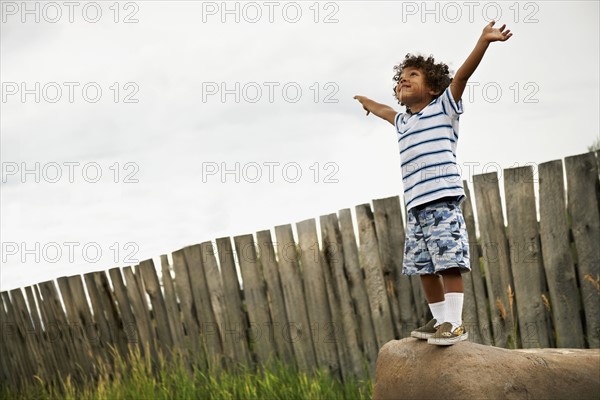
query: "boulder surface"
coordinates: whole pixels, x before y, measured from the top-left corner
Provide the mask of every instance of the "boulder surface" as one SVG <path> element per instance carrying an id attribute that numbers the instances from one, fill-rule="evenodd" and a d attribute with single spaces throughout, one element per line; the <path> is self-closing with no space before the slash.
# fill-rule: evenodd
<path id="1" fill-rule="evenodd" d="M 433 346 L 422 340 L 408 338 L 388 342 L 380 349 L 376 367 L 376 378 L 373 393 L 373 400 L 394 399 L 594 399 L 600 399 L 600 349 L 556 349 L 552 348 L 519 350 L 514 350 L 482 345 L 466 341 L 450 346 Z"/>

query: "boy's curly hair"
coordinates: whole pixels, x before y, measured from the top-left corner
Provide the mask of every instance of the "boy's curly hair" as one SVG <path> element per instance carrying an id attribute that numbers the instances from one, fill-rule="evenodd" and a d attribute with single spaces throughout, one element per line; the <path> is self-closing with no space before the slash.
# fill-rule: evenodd
<path id="1" fill-rule="evenodd" d="M 403 69 L 409 67 L 418 68 L 424 72 L 427 85 L 437 93 L 437 97 L 442 94 L 445 89 L 449 86 L 452 80 L 449 68 L 444 62 L 436 63 L 434 58 L 431 54 L 426 58 L 421 55 L 415 55 L 408 53 L 400 64 L 394 66 L 395 75 L 394 75 L 393 79 L 396 83 L 393 89 L 395 99 L 396 97 L 395 87 L 399 82 L 400 76 Z M 399 99 L 397 99 L 399 104 L 404 105 Z M 411 113 L 408 107 L 406 112 Z"/>

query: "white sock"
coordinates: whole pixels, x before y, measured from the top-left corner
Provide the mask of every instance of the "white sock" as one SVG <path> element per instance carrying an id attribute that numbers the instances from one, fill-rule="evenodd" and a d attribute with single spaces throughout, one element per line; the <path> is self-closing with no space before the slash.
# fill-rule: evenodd
<path id="1" fill-rule="evenodd" d="M 430 303 L 428 304 L 431 311 L 433 318 L 437 320 L 436 321 L 435 326 L 437 326 L 444 322 L 445 322 L 446 303 L 445 299 L 444 301 L 434 303 Z"/>
<path id="2" fill-rule="evenodd" d="M 454 329 L 462 325 L 462 312 L 464 296 L 464 293 L 456 292 L 451 293 L 445 293 L 446 305 L 445 315 L 446 319 L 445 322 L 451 322 L 453 329 Z"/>

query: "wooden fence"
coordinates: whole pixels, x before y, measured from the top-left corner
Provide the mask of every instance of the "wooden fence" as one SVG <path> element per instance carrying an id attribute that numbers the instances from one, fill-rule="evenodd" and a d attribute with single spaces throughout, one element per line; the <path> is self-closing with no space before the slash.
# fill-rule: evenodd
<path id="1" fill-rule="evenodd" d="M 373 374 L 378 349 L 389 340 L 406 337 L 413 328 L 426 322 L 429 317 L 419 278 L 401 275 L 404 238 L 403 210 L 398 196 L 356 206 L 357 239 L 350 209 L 320 217 L 296 223 L 297 239 L 290 225 L 284 225 L 260 232 L 196 244 L 173 252 L 171 259 L 162 254 L 160 272 L 150 259 L 137 265 L 66 277 L 0 293 L 1 345 L 0 384 L 20 386 L 37 378 L 51 382 L 69 375 L 76 381 L 95 375 L 103 364 L 110 366 L 116 353 L 127 359 L 130 347 L 136 347 L 153 361 L 181 354 L 188 366 L 201 361 L 203 367 L 234 368 L 239 365 L 256 367 L 277 359 L 304 371 L 322 368 L 342 380 Z M 464 322 L 474 342 L 503 347 L 600 347 L 600 192 L 598 154 L 591 153 L 565 158 L 566 196 L 562 160 L 539 164 L 537 178 L 531 166 L 503 170 L 507 225 L 503 217 L 498 176 L 495 172 L 472 177 L 480 237 L 476 241 L 475 220 L 468 183 L 464 184 L 469 198 L 462 205 L 470 239 L 472 273 L 465 275 Z M 537 217 L 534 179 L 539 180 L 539 222 Z"/>

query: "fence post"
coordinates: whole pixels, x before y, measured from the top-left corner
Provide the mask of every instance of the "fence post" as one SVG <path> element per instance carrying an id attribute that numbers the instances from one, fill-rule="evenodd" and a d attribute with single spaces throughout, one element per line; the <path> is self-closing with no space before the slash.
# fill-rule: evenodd
<path id="1" fill-rule="evenodd" d="M 379 349 L 371 316 L 367 290 L 360 263 L 358 250 L 350 209 L 343 209 L 339 211 L 340 225 L 344 254 L 344 264 L 346 271 L 350 293 L 352 297 L 359 327 L 357 331 L 358 340 L 363 352 L 369 363 L 369 373 L 371 377 L 375 378 L 375 365 Z"/>
<path id="2" fill-rule="evenodd" d="M 79 365 L 78 372 L 82 372 L 85 377 L 91 372 L 88 355 L 91 349 L 85 337 L 78 314 L 78 312 L 75 298 L 72 293 L 68 277 L 59 277 L 57 281 L 62 299 L 66 309 L 69 329 L 68 330 L 69 339 L 73 342 L 73 345 L 77 359 L 77 364 Z M 80 379 L 82 377 L 76 375 L 76 379 Z"/>
<path id="3" fill-rule="evenodd" d="M 192 355 L 192 361 L 202 367 L 206 367 L 208 362 L 205 350 L 201 345 L 200 330 L 198 318 L 195 309 L 190 278 L 183 248 L 172 253 L 175 286 L 185 326 L 185 333 L 187 337 Z M 203 359 L 200 357 L 206 357 Z"/>
<path id="4" fill-rule="evenodd" d="M 94 281 L 92 273 L 84 273 L 84 278 L 91 304 L 93 315 L 93 319 L 95 323 L 99 337 L 99 345 L 101 349 L 102 358 L 105 363 L 109 365 L 112 361 L 112 357 L 110 353 L 110 345 L 117 345 L 113 341 L 111 336 L 109 324 L 105 316 L 104 309 L 100 299 L 99 293 Z"/>
<path id="5" fill-rule="evenodd" d="M 222 367 L 223 355 L 220 330 L 212 310 L 211 299 L 205 276 L 200 245 L 195 245 L 187 246 L 183 248 L 191 289 L 193 302 L 197 317 L 198 326 L 200 331 L 200 335 L 206 350 L 207 360 L 210 366 Z"/>
<path id="6" fill-rule="evenodd" d="M 282 287 L 285 300 L 286 312 L 288 319 L 286 330 L 289 339 L 292 343 L 297 364 L 300 370 L 306 372 L 313 371 L 317 366 L 317 362 L 307 309 L 304 290 L 305 285 L 298 261 L 297 249 L 293 237 L 291 225 L 287 224 L 275 227 L 278 260 L 280 268 Z"/>
<path id="7" fill-rule="evenodd" d="M 57 362 L 61 367 L 62 374 L 71 373 L 75 370 L 78 357 L 74 341 L 70 339 L 69 326 L 65 313 L 61 304 L 59 294 L 53 281 L 46 281 L 38 284 L 43 299 L 42 303 L 46 311 L 44 313 L 47 317 L 44 323 L 49 342 L 52 343 L 51 348 L 56 350 L 55 354 Z M 55 329 L 53 338 L 51 328 Z"/>
<path id="8" fill-rule="evenodd" d="M 417 326 L 416 310 L 409 276 L 402 275 L 404 253 L 405 231 L 401 212 L 399 196 L 389 197 L 389 198 L 374 200 L 373 207 L 377 237 L 387 291 L 394 317 L 393 321 L 396 331 L 396 338 L 401 338 L 409 336 L 411 331 Z"/>
<path id="9" fill-rule="evenodd" d="M 158 357 L 156 349 L 156 344 L 154 331 L 148 309 L 148 304 L 146 300 L 142 295 L 138 286 L 138 280 L 135 278 L 133 270 L 130 266 L 123 267 L 123 274 L 125 278 L 126 286 L 125 288 L 128 299 L 135 314 L 137 326 L 139 334 L 140 345 L 144 350 L 149 353 L 154 365 L 156 365 L 158 361 Z"/>
<path id="10" fill-rule="evenodd" d="M 240 285 L 237 274 L 230 237 L 216 239 L 220 264 L 225 304 L 225 308 L 227 313 L 226 322 L 226 327 L 224 327 L 225 343 L 228 343 L 229 336 L 233 336 L 232 343 L 233 354 L 229 356 L 242 365 L 250 366 L 252 361 L 248 345 L 248 326 L 247 317 L 243 309 Z"/>
<path id="11" fill-rule="evenodd" d="M 119 308 L 118 301 L 114 292 L 111 288 L 109 279 L 104 271 L 91 272 L 94 281 L 89 284 L 95 286 L 99 295 L 100 305 L 107 319 L 110 336 L 110 342 L 114 344 L 122 356 L 127 356 L 128 352 L 128 338 L 124 328 L 124 322 L 119 313 Z M 134 332 L 132 338 L 136 339 L 135 328 L 135 324 L 133 328 Z"/>
<path id="12" fill-rule="evenodd" d="M 507 228 L 509 243 L 511 266 L 514 282 L 514 287 L 522 348 L 547 348 L 550 344 L 546 313 L 542 298 L 544 277 L 541 257 L 533 182 L 534 178 L 532 165 L 523 167 L 504 169 L 505 178 L 504 182 L 508 224 Z"/>
<path id="13" fill-rule="evenodd" d="M 0 358 L 0 380 L 3 382 L 8 382 L 14 386 L 18 384 L 15 382 L 19 377 L 16 370 L 17 366 L 12 361 L 13 355 L 17 350 L 14 344 L 11 347 L 11 343 L 14 339 L 15 331 L 16 327 L 14 325 L 9 319 L 8 315 L 6 312 L 3 297 L 4 299 L 4 291 L 0 296 L 0 354 L 3 354 Z"/>
<path id="14" fill-rule="evenodd" d="M 33 382 L 34 376 L 38 374 L 44 376 L 43 364 L 40 363 L 42 359 L 37 345 L 33 337 L 34 329 L 24 298 L 21 288 L 17 288 L 10 291 L 11 300 L 9 309 L 9 315 L 12 314 L 11 321 L 16 324 L 16 329 L 17 347 L 21 351 L 19 357 L 24 373 L 21 377 L 22 383 L 29 383 Z"/>
<path id="15" fill-rule="evenodd" d="M 473 175 L 478 218 L 481 237 L 481 243 L 484 261 L 486 266 L 486 283 L 487 283 L 495 345 L 499 347 L 506 347 L 510 344 L 516 348 L 518 344 L 513 317 L 510 313 L 510 307 L 508 293 L 509 287 L 513 287 L 510 271 L 509 252 L 505 234 L 505 226 L 502 211 L 497 172 Z M 508 343 L 510 338 L 513 343 Z"/>
<path id="16" fill-rule="evenodd" d="M 325 273 L 329 276 L 331 289 L 328 287 L 329 303 L 334 304 L 337 311 L 333 313 L 336 325 L 336 330 L 339 334 L 338 349 L 344 380 L 350 375 L 354 377 L 365 377 L 365 371 L 361 355 L 359 351 L 359 332 L 357 328 L 358 322 L 354 311 L 353 304 L 345 274 L 344 252 L 341 233 L 338 223 L 337 215 L 335 213 L 320 217 L 320 221 L 323 255 L 323 265 L 326 269 Z"/>
<path id="17" fill-rule="evenodd" d="M 201 263 L 210 300 L 211 309 L 214 316 L 214 320 L 218 329 L 221 341 L 222 350 L 224 355 L 229 355 L 228 358 L 230 358 L 233 347 L 228 349 L 225 335 L 226 307 L 221 274 L 218 267 L 212 242 L 208 241 L 200 244 L 199 246 L 201 253 Z M 244 340 L 244 335 L 241 339 Z"/>
<path id="18" fill-rule="evenodd" d="M 139 269 L 144 286 L 146 292 L 150 298 L 153 313 L 154 325 L 156 325 L 155 331 L 158 335 L 157 343 L 167 360 L 171 359 L 173 344 L 173 340 L 168 321 L 169 321 L 166 308 L 155 267 L 154 263 L 152 259 L 141 261 Z"/>
<path id="19" fill-rule="evenodd" d="M 186 367 L 189 367 L 188 362 L 189 360 L 185 345 L 185 337 L 183 332 L 183 328 L 174 285 L 170 270 L 170 267 L 167 255 L 163 254 L 160 258 L 161 262 L 161 273 L 164 292 L 164 299 L 166 314 L 166 321 L 168 322 L 170 331 L 174 342 L 174 349 L 178 351 L 183 358 L 185 362 Z"/>
<path id="20" fill-rule="evenodd" d="M 57 369 L 52 352 L 48 351 L 44 336 L 44 332 L 41 321 L 40 312 L 37 306 L 33 290 L 36 289 L 34 285 L 24 288 L 26 295 L 30 315 L 32 319 L 34 334 L 34 341 L 37 351 L 39 370 L 38 374 L 42 379 L 46 378 L 47 379 L 51 378 L 53 372 Z"/>
<path id="21" fill-rule="evenodd" d="M 465 278 L 465 296 L 467 296 L 467 290 L 471 290 L 471 297 L 476 307 L 476 311 L 471 318 L 476 325 L 470 329 L 475 334 L 474 341 L 486 345 L 491 345 L 493 341 L 493 335 L 490 323 L 489 306 L 489 302 L 485 292 L 485 282 L 482 273 L 480 263 L 480 253 L 476 233 L 473 209 L 470 193 L 467 182 L 463 180 L 466 198 L 462 205 L 464 218 L 469 239 L 469 245 L 471 273 L 463 275 Z M 465 312 L 465 321 L 469 322 L 469 313 L 473 313 L 473 310 Z"/>
<path id="22" fill-rule="evenodd" d="M 274 336 L 275 343 L 280 360 L 289 364 L 294 364 L 293 350 L 291 341 L 286 339 L 284 335 L 284 330 L 288 319 L 286 314 L 284 297 L 281 282 L 279 268 L 275 255 L 270 230 L 257 231 L 257 238 L 259 253 L 266 285 L 269 301 L 269 307 L 273 324 Z"/>
<path id="23" fill-rule="evenodd" d="M 600 213 L 598 206 L 592 207 L 599 204 L 600 188 L 596 159 L 593 152 L 584 154 L 565 158 L 565 162 L 567 177 L 568 199 L 568 210 L 571 217 L 572 229 L 577 255 L 577 268 L 586 322 L 586 335 L 589 348 L 600 348 L 600 245 Z"/>
<path id="24" fill-rule="evenodd" d="M 540 229 L 544 266 L 546 273 L 550 299 L 549 305 L 552 311 L 557 347 L 576 348 L 581 348 L 585 345 L 580 314 L 580 295 L 569 242 L 569 231 L 566 210 L 562 160 L 556 160 L 540 164 L 538 169 L 539 173 Z"/>
<path id="25" fill-rule="evenodd" d="M 266 289 L 265 283 L 256 251 L 254 240 L 251 234 L 235 236 L 234 241 L 240 267 L 243 283 L 243 291 L 249 319 L 249 339 L 258 363 L 263 364 L 271 361 L 275 359 L 277 354 L 273 340 L 273 326 L 268 305 Z"/>
<path id="26" fill-rule="evenodd" d="M 327 369 L 333 374 L 338 375 L 340 366 L 337 353 L 335 339 L 331 334 L 333 330 L 333 321 L 326 291 L 323 270 L 321 263 L 320 252 L 316 229 L 316 222 L 313 218 L 296 224 L 300 249 L 300 259 L 304 282 L 305 293 L 307 300 L 307 307 L 309 319 L 313 333 L 313 339 L 318 366 Z"/>
<path id="27" fill-rule="evenodd" d="M 132 310 L 125 285 L 122 276 L 120 268 L 116 267 L 109 270 L 109 274 L 114 290 L 115 297 L 119 307 L 123 332 L 127 343 L 127 350 L 129 351 L 131 343 L 138 346 L 143 355 L 144 349 L 142 345 L 137 321 Z M 129 357 L 129 353 L 124 353 L 125 357 Z"/>
<path id="28" fill-rule="evenodd" d="M 385 286 L 374 223 L 373 215 L 369 204 L 357 205 L 356 210 L 359 231 L 360 251 L 360 260 L 364 270 L 367 290 L 370 308 L 370 312 L 374 327 L 377 343 L 379 349 L 387 342 L 394 339 L 394 330 L 392 324 L 392 317 L 389 302 L 385 288 Z"/>
<path id="29" fill-rule="evenodd" d="M 93 321 L 88 301 L 84 289 L 81 275 L 75 275 L 67 278 L 68 284 L 70 288 L 76 314 L 77 318 L 77 323 L 81 325 L 82 342 L 84 342 L 83 348 L 86 353 L 85 361 L 89 364 L 90 372 L 95 374 L 97 367 L 97 356 L 100 355 L 104 356 L 100 343 L 99 332 Z"/>

